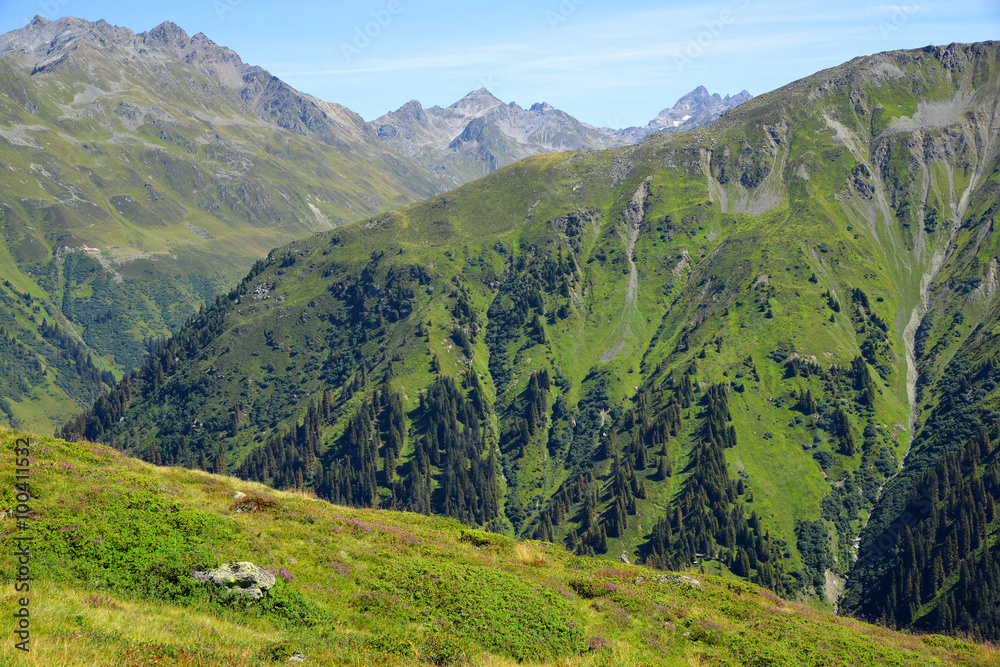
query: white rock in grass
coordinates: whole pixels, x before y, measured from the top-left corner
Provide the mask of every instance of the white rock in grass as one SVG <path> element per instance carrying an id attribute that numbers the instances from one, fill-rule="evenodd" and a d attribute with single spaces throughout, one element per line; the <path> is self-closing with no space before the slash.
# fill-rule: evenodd
<path id="1" fill-rule="evenodd" d="M 214 570 L 208 571 L 197 571 L 191 574 L 195 579 L 225 587 L 228 592 L 249 596 L 256 600 L 261 599 L 265 591 L 273 587 L 276 581 L 274 575 L 263 568 L 251 562 L 242 561 L 238 562 L 227 563 Z"/>

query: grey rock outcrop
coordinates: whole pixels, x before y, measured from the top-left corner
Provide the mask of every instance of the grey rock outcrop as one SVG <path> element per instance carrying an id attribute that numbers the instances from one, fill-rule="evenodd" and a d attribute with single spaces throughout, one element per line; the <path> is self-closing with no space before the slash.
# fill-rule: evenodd
<path id="1" fill-rule="evenodd" d="M 635 578 L 635 584 L 647 583 L 656 583 L 662 585 L 669 585 L 685 589 L 695 589 L 703 587 L 701 581 L 695 578 L 684 575 L 674 574 L 663 574 L 645 577 L 641 576 Z"/>
<path id="2" fill-rule="evenodd" d="M 251 597 L 255 600 L 259 600 L 267 590 L 273 587 L 276 581 L 274 575 L 263 568 L 251 562 L 244 561 L 223 564 L 214 570 L 193 572 L 192 576 L 197 580 L 225 587 L 228 592 Z"/>

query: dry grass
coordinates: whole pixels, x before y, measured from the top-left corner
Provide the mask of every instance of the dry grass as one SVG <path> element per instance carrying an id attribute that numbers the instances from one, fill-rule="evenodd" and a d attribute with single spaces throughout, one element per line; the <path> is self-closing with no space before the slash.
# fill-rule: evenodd
<path id="1" fill-rule="evenodd" d="M 100 665 L 135 667 L 148 664 L 201 664 L 258 665 L 259 646 L 281 640 L 282 633 L 265 623 L 252 627 L 234 623 L 210 612 L 163 603 L 120 599 L 50 582 L 38 581 L 31 588 L 31 649 L 28 655 L 14 648 L 12 641 L 0 642 L 0 665 L 27 665 L 33 667 L 92 667 Z M 177 657 L 157 660 L 150 649 L 155 645 L 179 647 Z M 10 608 L 6 597 L 0 600 L 0 607 Z"/>
<path id="2" fill-rule="evenodd" d="M 517 543 L 514 548 L 514 554 L 517 561 L 525 565 L 540 566 L 547 564 L 545 557 L 535 548 L 525 543 Z"/>

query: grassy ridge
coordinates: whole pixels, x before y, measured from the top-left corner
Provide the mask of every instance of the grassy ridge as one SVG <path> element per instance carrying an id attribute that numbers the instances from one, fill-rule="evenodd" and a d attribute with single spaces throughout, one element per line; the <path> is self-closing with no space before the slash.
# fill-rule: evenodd
<path id="1" fill-rule="evenodd" d="M 302 652 L 310 662 L 347 665 L 472 664 L 634 665 L 651 664 L 830 665 L 998 664 L 992 648 L 937 636 L 910 636 L 817 612 L 731 578 L 697 575 L 697 581 L 608 560 L 575 557 L 552 544 L 515 540 L 466 528 L 452 520 L 402 513 L 350 509 L 228 478 L 174 468 L 155 468 L 102 446 L 29 436 L 31 443 L 31 611 L 32 653 L 24 657 L 6 641 L 0 650 L 4 664 L 71 665 L 223 664 L 262 665 Z M 278 583 L 260 604 L 232 603 L 204 591 L 185 576 L 190 571 L 237 559 L 254 561 L 276 572 Z M 0 605 L 12 607 L 15 562 L 6 551 L 0 564 Z M 0 500 L 5 512 L 0 528 L 7 536 L 15 533 L 13 481 L 7 476 Z M 14 440 L 27 434 L 6 430 L 1 435 L 3 469 L 12 471 Z M 238 490 L 256 502 L 233 499 Z"/>

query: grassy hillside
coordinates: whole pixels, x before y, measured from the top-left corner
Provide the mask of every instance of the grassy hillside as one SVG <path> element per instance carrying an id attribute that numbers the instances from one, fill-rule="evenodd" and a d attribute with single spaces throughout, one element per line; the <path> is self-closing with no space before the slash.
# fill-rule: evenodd
<path id="1" fill-rule="evenodd" d="M 17 561 L 6 548 L 0 560 L 0 603 L 8 620 L 21 595 L 29 596 L 31 652 L 23 655 L 8 639 L 0 648 L 0 662 L 11 665 L 265 665 L 300 654 L 311 664 L 375 665 L 459 664 L 644 665 L 992 665 L 1000 662 L 993 648 L 933 635 L 905 635 L 809 609 L 730 577 L 670 574 L 609 560 L 576 557 L 549 542 L 521 541 L 468 528 L 453 519 L 333 506 L 308 494 L 279 492 L 256 484 L 190 470 L 153 467 L 102 445 L 79 444 L 2 430 L 0 456 L 5 471 L 13 471 L 17 438 L 30 439 L 30 510 L 25 528 L 18 528 L 13 474 L 5 474 L 0 499 L 0 530 L 9 540 L 30 530 L 30 592 L 14 593 Z M 259 602 L 232 601 L 192 580 L 190 572 L 236 560 L 250 560 L 276 573 L 277 585 Z"/>
<path id="2" fill-rule="evenodd" d="M 0 368 L 0 420 L 50 432 L 125 372 L 142 363 L 152 342 L 167 337 L 216 294 L 230 289 L 259 257 L 288 241 L 410 203 L 446 189 L 436 176 L 367 135 L 363 120 L 345 109 L 306 97 L 201 35 L 191 38 L 170 23 L 138 36 L 125 29 L 68 18 L 52 23 L 39 18 L 23 29 L 0 37 L 0 186 L 0 325 L 15 342 L 13 358 Z M 43 320 L 56 327 L 57 336 L 41 332 Z"/>
<path id="3" fill-rule="evenodd" d="M 1000 176 L 998 45 L 991 43 L 889 53 L 860 59 L 761 96 L 696 132 L 656 137 L 624 150 L 532 157 L 426 202 L 279 248 L 154 355 L 145 366 L 62 431 L 67 438 L 98 439 L 151 461 L 228 472 L 283 488 L 305 488 L 338 503 L 443 514 L 508 535 L 549 539 L 573 550 L 675 568 L 695 563 L 713 573 L 734 574 L 827 610 L 836 604 L 889 624 L 977 632 L 998 626 L 989 611 L 997 585 L 964 617 L 956 602 L 978 577 L 960 572 L 992 549 L 998 518 L 985 497 L 1000 493 L 993 443 L 997 442 L 996 236 L 993 224 Z M 925 472 L 935 467 L 940 508 L 928 538 L 901 552 Z"/>

